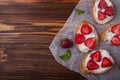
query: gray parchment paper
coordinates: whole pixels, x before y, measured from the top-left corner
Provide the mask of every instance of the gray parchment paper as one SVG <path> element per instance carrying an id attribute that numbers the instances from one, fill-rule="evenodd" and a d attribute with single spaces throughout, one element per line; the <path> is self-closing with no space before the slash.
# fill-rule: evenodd
<path id="1" fill-rule="evenodd" d="M 100 41 L 100 40 L 99 38 L 99 43 L 97 47 L 93 50 L 100 49 L 105 49 L 109 51 L 111 55 L 114 59 L 115 60 L 115 64 L 112 69 L 105 73 L 98 75 L 90 75 L 81 73 L 80 69 L 79 68 L 79 64 L 81 60 L 87 53 L 81 53 L 77 48 L 74 41 L 74 31 L 78 24 L 80 22 L 84 20 L 91 22 L 98 31 L 100 37 L 100 34 L 104 29 L 112 24 L 114 24 L 120 22 L 120 0 L 113 0 L 113 4 L 115 5 L 115 15 L 114 19 L 106 24 L 102 25 L 97 24 L 93 18 L 91 12 L 91 10 L 92 0 L 80 0 L 80 1 L 76 7 L 75 8 L 78 8 L 84 10 L 85 12 L 83 15 L 79 15 L 75 14 L 75 9 L 74 9 L 72 13 L 61 30 L 58 33 L 55 37 L 50 46 L 51 47 L 49 47 L 53 55 L 57 62 L 61 64 L 69 69 L 79 73 L 85 77 L 89 80 L 120 80 L 120 46 L 111 46 L 107 44 Z M 71 48 L 70 49 L 72 53 L 72 55 L 70 59 L 66 61 L 62 61 L 59 57 L 61 55 L 65 53 L 66 49 L 62 49 L 59 44 L 60 44 L 60 39 L 66 38 L 65 37 L 73 40 L 74 46 Z"/>

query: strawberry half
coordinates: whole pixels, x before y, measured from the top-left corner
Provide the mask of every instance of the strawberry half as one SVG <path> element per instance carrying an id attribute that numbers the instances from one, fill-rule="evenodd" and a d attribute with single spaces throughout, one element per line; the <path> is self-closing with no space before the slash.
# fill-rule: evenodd
<path id="1" fill-rule="evenodd" d="M 106 57 L 104 57 L 102 61 L 102 67 L 104 68 L 112 66 L 114 64 Z"/>
<path id="2" fill-rule="evenodd" d="M 110 6 L 105 9 L 105 14 L 109 16 L 113 16 L 114 14 L 114 10 L 112 6 Z"/>
<path id="3" fill-rule="evenodd" d="M 114 45 L 120 45 L 120 36 L 119 35 L 116 35 L 112 38 L 111 43 Z"/>
<path id="4" fill-rule="evenodd" d="M 91 53 L 91 56 L 90 56 L 92 60 L 99 62 L 101 61 L 101 55 L 99 50 L 95 51 L 92 55 Z"/>
<path id="5" fill-rule="evenodd" d="M 99 68 L 99 65 L 95 62 L 93 60 L 89 60 L 87 64 L 87 68 L 90 70 L 94 70 Z"/>
<path id="6" fill-rule="evenodd" d="M 91 49 L 94 49 L 96 46 L 97 42 L 95 38 L 87 38 L 89 39 L 85 40 L 85 45 Z"/>
<path id="7" fill-rule="evenodd" d="M 98 6 L 100 9 L 106 9 L 108 6 L 105 1 L 106 0 L 101 0 Z"/>
<path id="8" fill-rule="evenodd" d="M 120 35 L 120 24 L 115 24 L 117 25 L 114 25 L 111 29 L 112 32 L 118 35 Z"/>
<path id="9" fill-rule="evenodd" d="M 103 20 L 107 17 L 106 16 L 103 12 L 99 11 L 98 12 L 98 16 L 99 20 Z"/>
<path id="10" fill-rule="evenodd" d="M 81 33 L 85 35 L 88 34 L 90 34 L 92 31 L 92 27 L 91 29 L 90 25 L 86 24 L 83 24 L 81 28 Z"/>
<path id="11" fill-rule="evenodd" d="M 75 39 L 76 44 L 80 44 L 85 41 L 85 39 L 84 35 L 80 34 L 76 34 Z"/>

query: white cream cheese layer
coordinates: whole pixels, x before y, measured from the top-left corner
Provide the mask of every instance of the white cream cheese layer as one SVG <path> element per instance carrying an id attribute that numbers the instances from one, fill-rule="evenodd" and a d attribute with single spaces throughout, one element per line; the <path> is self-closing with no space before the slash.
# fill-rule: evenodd
<path id="1" fill-rule="evenodd" d="M 105 41 L 109 43 L 110 43 L 112 39 L 116 34 L 115 34 L 110 31 L 106 33 Z"/>
<path id="2" fill-rule="evenodd" d="M 96 37 L 96 36 L 95 32 L 93 32 L 87 35 L 85 35 L 85 37 L 86 39 L 94 37 Z"/>
<path id="3" fill-rule="evenodd" d="M 82 43 L 78 45 L 79 50 L 83 52 L 87 52 L 91 49 L 84 44 L 84 43 Z"/>

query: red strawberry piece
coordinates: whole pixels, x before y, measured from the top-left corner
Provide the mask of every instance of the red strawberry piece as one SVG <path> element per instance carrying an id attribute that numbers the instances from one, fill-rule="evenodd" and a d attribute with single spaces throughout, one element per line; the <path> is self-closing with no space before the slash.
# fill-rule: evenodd
<path id="1" fill-rule="evenodd" d="M 62 48 L 69 48 L 73 46 L 73 45 L 72 41 L 66 38 L 62 40 L 61 39 L 61 44 Z"/>
<path id="2" fill-rule="evenodd" d="M 76 34 L 75 39 L 76 44 L 80 44 L 85 41 L 85 39 L 84 35 L 80 34 Z"/>
<path id="3" fill-rule="evenodd" d="M 118 34 L 116 35 L 120 35 L 120 24 L 115 24 L 117 25 L 114 25 L 111 29 L 112 32 Z"/>
<path id="4" fill-rule="evenodd" d="M 108 6 L 105 1 L 106 0 L 101 0 L 98 6 L 100 9 L 106 9 Z"/>
<path id="5" fill-rule="evenodd" d="M 98 16 L 99 20 L 103 20 L 107 17 L 106 16 L 103 12 L 99 11 L 98 12 Z"/>
<path id="6" fill-rule="evenodd" d="M 112 38 L 111 43 L 114 45 L 120 45 L 120 36 L 119 35 L 116 35 Z"/>
<path id="7" fill-rule="evenodd" d="M 89 38 L 85 41 L 85 45 L 91 49 L 94 49 L 95 48 L 97 43 L 95 38 Z"/>
<path id="8" fill-rule="evenodd" d="M 105 13 L 105 14 L 109 16 L 113 16 L 114 14 L 114 10 L 112 6 L 110 6 L 106 8 Z"/>
<path id="9" fill-rule="evenodd" d="M 114 64 L 106 57 L 104 57 L 102 61 L 102 67 L 104 68 L 112 66 Z"/>
<path id="10" fill-rule="evenodd" d="M 83 24 L 81 28 L 81 33 L 85 35 L 86 34 L 90 34 L 92 31 L 92 27 L 91 29 L 90 25 L 86 24 Z"/>
<path id="11" fill-rule="evenodd" d="M 95 62 L 93 60 L 89 60 L 87 64 L 88 71 L 89 70 L 94 70 L 99 68 L 99 65 Z"/>
<path id="12" fill-rule="evenodd" d="M 92 55 L 91 53 L 91 56 L 90 56 L 92 60 L 100 62 L 101 60 L 101 55 L 99 50 L 95 51 Z"/>

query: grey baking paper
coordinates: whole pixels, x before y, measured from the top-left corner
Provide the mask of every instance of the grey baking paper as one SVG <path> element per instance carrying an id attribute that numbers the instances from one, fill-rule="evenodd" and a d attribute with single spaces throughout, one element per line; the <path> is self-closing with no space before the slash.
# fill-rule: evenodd
<path id="1" fill-rule="evenodd" d="M 107 44 L 100 41 L 100 34 L 105 28 L 110 26 L 112 24 L 119 23 L 120 21 L 120 0 L 113 0 L 113 3 L 115 7 L 115 15 L 114 19 L 111 19 L 113 20 L 103 25 L 101 25 L 97 24 L 93 18 L 92 14 L 91 13 L 92 0 L 80 0 L 80 1 L 75 8 L 70 16 L 66 22 L 64 26 L 58 33 L 55 37 L 50 46 L 51 47 L 49 47 L 53 55 L 57 62 L 61 64 L 69 69 L 79 73 L 83 76 L 89 80 L 120 80 L 120 46 L 112 46 Z M 81 60 L 87 53 L 81 53 L 77 48 L 74 41 L 74 31 L 77 26 L 79 22 L 83 21 L 84 20 L 88 21 L 93 24 L 96 29 L 98 30 L 99 38 L 99 43 L 95 49 L 93 50 L 100 49 L 104 49 L 109 51 L 111 56 L 114 58 L 115 62 L 115 64 L 109 71 L 99 75 L 84 74 L 82 73 L 81 72 L 79 68 L 79 64 Z M 60 40 L 64 38 L 68 38 L 73 40 L 74 46 L 71 48 L 70 49 L 72 53 L 72 55 L 70 59 L 66 61 L 62 61 L 59 57 L 61 55 L 65 53 L 66 49 L 61 48 L 60 45 Z M 76 7 L 77 9 L 81 9 L 85 11 L 85 13 L 81 15 L 77 15 L 75 12 Z"/>

